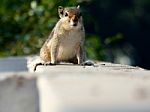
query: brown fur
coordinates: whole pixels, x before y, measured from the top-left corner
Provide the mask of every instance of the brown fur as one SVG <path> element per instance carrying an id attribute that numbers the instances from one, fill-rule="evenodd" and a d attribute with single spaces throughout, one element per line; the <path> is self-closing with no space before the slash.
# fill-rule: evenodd
<path id="1" fill-rule="evenodd" d="M 76 64 L 80 64 L 85 60 L 84 45 L 85 35 L 84 28 L 82 20 L 81 12 L 79 7 L 70 7 L 62 8 L 64 7 L 59 7 L 58 10 L 58 14 L 59 12 L 60 19 L 55 26 L 52 31 L 49 37 L 46 41 L 42 47 L 40 51 L 40 56 L 44 63 L 48 63 L 55 64 L 62 61 L 66 62 L 70 62 Z"/>

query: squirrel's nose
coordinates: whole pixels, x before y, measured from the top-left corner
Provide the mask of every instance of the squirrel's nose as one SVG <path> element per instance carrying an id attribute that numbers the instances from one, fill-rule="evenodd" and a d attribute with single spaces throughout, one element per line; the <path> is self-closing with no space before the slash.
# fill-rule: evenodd
<path id="1" fill-rule="evenodd" d="M 73 22 L 77 22 L 78 20 L 77 16 L 75 15 L 74 14 L 72 18 Z"/>
<path id="2" fill-rule="evenodd" d="M 74 23 L 73 26 L 77 26 L 77 23 Z"/>

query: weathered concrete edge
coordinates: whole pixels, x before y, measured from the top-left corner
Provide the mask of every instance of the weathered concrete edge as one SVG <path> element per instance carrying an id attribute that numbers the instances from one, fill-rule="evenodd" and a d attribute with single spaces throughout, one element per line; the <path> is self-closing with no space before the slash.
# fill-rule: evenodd
<path id="1" fill-rule="evenodd" d="M 16 73 L 10 72 L 6 73 L 0 73 L 0 112 L 35 112 L 39 112 L 39 94 L 36 82 L 37 82 L 37 77 L 36 77 L 33 75 L 29 75 L 29 73 L 25 72 L 20 72 Z"/>

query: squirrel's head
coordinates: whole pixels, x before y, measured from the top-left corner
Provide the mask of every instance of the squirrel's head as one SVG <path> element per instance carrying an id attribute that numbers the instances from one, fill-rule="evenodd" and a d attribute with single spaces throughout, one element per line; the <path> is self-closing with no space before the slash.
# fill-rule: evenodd
<path id="1" fill-rule="evenodd" d="M 78 28 L 82 26 L 82 19 L 81 15 L 80 6 L 74 7 L 67 7 L 63 8 L 62 6 L 59 6 L 58 9 L 59 16 L 61 20 L 62 20 L 64 24 L 63 24 L 66 29 L 71 28 Z"/>

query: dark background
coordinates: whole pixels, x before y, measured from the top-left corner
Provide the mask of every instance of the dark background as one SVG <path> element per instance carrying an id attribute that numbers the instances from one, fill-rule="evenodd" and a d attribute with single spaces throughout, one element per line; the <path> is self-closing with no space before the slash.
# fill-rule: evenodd
<path id="1" fill-rule="evenodd" d="M 39 0 L 35 1 L 27 0 L 1 0 L 0 7 L 0 57 L 13 56 L 18 56 L 25 55 L 38 54 L 41 47 L 43 43 L 58 20 L 57 7 L 61 5 L 62 6 L 76 6 L 79 4 L 81 8 L 86 32 L 86 49 L 88 58 L 96 60 L 107 61 L 117 63 L 126 64 L 143 67 L 143 68 L 150 69 L 150 52 L 149 54 L 150 42 L 150 0 L 69 0 Z"/>

